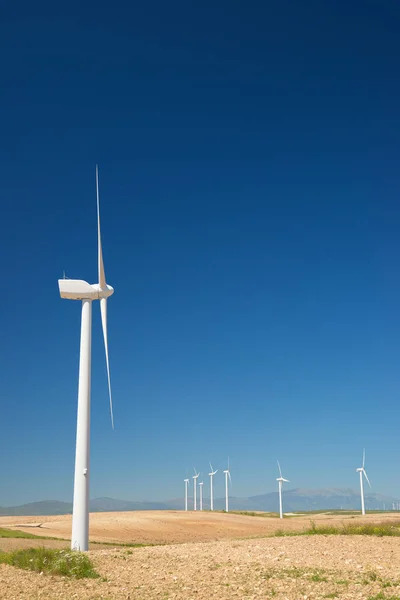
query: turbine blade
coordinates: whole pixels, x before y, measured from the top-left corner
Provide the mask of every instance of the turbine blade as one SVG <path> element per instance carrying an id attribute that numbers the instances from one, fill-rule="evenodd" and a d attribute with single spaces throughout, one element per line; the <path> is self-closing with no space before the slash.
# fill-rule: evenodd
<path id="1" fill-rule="evenodd" d="M 279 472 L 281 478 L 282 478 L 282 474 L 280 465 L 279 461 L 277 461 Z"/>
<path id="2" fill-rule="evenodd" d="M 211 472 L 213 472 L 213 468 L 211 464 L 212 463 L 209 463 Z"/>
<path id="3" fill-rule="evenodd" d="M 228 476 L 231 487 L 232 486 L 232 482 L 231 478 L 230 471 L 228 471 Z"/>
<path id="4" fill-rule="evenodd" d="M 365 469 L 363 469 L 363 473 L 370 487 L 371 487 L 371 485 L 367 475 Z"/>
<path id="5" fill-rule="evenodd" d="M 282 478 L 282 481 L 287 482 L 291 482 L 289 480 Z"/>
<path id="6" fill-rule="evenodd" d="M 108 346 L 107 323 L 107 298 L 101 298 L 100 301 L 101 316 L 103 333 L 105 350 L 106 362 L 108 383 L 108 387 L 110 404 L 110 411 L 112 427 L 114 430 L 114 424 L 113 409 L 111 387 L 110 374 L 109 361 Z"/>
<path id="7" fill-rule="evenodd" d="M 103 260 L 101 240 L 100 223 L 100 218 L 99 195 L 99 186 L 98 169 L 98 165 L 96 165 L 96 184 L 97 206 L 97 211 L 98 233 L 98 270 L 99 282 L 100 288 L 104 289 L 106 287 L 106 283 L 104 267 Z"/>

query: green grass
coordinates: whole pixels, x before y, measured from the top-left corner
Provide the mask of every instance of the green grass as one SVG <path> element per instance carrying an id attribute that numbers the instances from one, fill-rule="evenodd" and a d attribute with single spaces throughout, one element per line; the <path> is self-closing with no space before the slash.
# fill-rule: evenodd
<path id="1" fill-rule="evenodd" d="M 339 516 L 344 515 L 360 515 L 360 510 L 338 509 L 319 509 L 315 510 L 291 511 L 296 515 L 318 515 L 322 514 L 337 515 Z M 393 513 L 398 511 L 386 510 L 373 510 L 367 509 L 365 514 L 372 514 Z"/>
<path id="2" fill-rule="evenodd" d="M 317 525 L 312 521 L 311 527 L 300 533 L 307 535 L 365 535 L 382 537 L 385 536 L 400 536 L 400 522 L 391 522 L 372 524 L 342 524 L 341 526 L 327 525 Z"/>
<path id="3" fill-rule="evenodd" d="M 71 577 L 78 579 L 85 578 L 94 578 L 99 576 L 95 570 L 91 561 L 88 556 L 84 553 L 60 550 L 48 549 L 41 547 L 7 552 L 0 552 L 0 563 L 10 565 L 18 568 L 55 575 L 61 575 Z"/>
<path id="4" fill-rule="evenodd" d="M 317 525 L 312 521 L 310 527 L 301 531 L 286 531 L 282 529 L 279 529 L 274 532 L 271 537 L 286 537 L 293 536 L 316 535 L 364 535 L 382 537 L 388 536 L 395 537 L 400 537 L 400 521 L 371 524 L 360 524 L 348 523 L 337 526 L 335 525 Z"/>
<path id="5" fill-rule="evenodd" d="M 25 539 L 48 540 L 61 541 L 70 542 L 70 540 L 63 538 L 47 536 L 37 535 L 22 531 L 18 530 L 4 528 L 0 528 L 0 538 L 16 538 Z M 162 545 L 164 544 L 142 543 L 132 543 L 104 542 L 90 541 L 90 545 L 95 544 L 114 547 L 118 547 L 137 548 L 151 546 Z"/>
<path id="6" fill-rule="evenodd" d="M 89 541 L 89 545 L 94 544 L 95 544 L 107 546 L 118 548 L 116 547 L 127 548 L 137 548 L 157 546 L 165 545 L 165 543 L 127 543 L 109 542 Z"/>
<path id="7" fill-rule="evenodd" d="M 310 581 L 315 582 L 326 582 L 329 580 L 324 576 L 323 576 L 318 572 L 317 572 L 310 577 Z"/>
<path id="8" fill-rule="evenodd" d="M 278 513 L 272 512 L 265 512 L 245 511 L 230 511 L 230 514 L 234 514 L 246 516 L 259 517 L 269 518 L 274 517 L 279 517 Z M 224 511 L 217 511 L 220 512 L 226 512 Z"/>
<path id="9" fill-rule="evenodd" d="M 51 537 L 45 536 L 40 536 L 25 532 L 17 530 L 13 530 L 4 528 L 0 528 L 0 538 L 12 538 L 35 539 L 46 539 L 55 540 L 60 538 Z"/>
<path id="10" fill-rule="evenodd" d="M 368 600 L 400 600 L 400 596 L 396 595 L 397 596 L 387 596 L 382 592 L 381 592 L 376 595 L 372 596 L 369 596 Z"/>

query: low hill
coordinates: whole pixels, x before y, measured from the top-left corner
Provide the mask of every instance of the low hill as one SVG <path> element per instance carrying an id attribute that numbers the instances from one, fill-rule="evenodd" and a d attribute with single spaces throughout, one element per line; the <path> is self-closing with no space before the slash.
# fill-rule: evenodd
<path id="1" fill-rule="evenodd" d="M 44 501 L 40 501 L 17 506 L 7 507 L 0 507 L 0 515 L 5 516 L 14 516 L 58 515 L 67 514 L 72 512 L 72 503 L 64 502 L 53 500 L 48 500 Z"/>

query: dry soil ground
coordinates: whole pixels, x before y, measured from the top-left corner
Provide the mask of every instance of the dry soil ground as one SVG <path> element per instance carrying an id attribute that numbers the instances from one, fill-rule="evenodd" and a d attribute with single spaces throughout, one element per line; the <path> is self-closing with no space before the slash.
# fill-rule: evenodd
<path id="1" fill-rule="evenodd" d="M 102 548 L 97 546 L 89 553 L 102 578 L 77 581 L 18 570 L 0 564 L 0 598 L 10 600 L 18 599 L 147 600 L 161 599 L 192 600 L 225 600 L 230 598 L 292 600 L 335 598 L 346 600 L 367 600 L 371 598 L 400 600 L 400 538 L 355 536 L 256 537 L 272 534 L 277 528 L 302 529 L 309 524 L 310 518 L 289 518 L 280 523 L 275 519 L 237 515 L 151 512 L 153 513 L 125 513 L 93 514 L 91 524 L 91 537 L 100 541 L 164 543 L 166 545 L 138 548 Z M 28 528 L 29 532 L 65 536 L 69 535 L 70 517 L 44 517 L 41 528 Z M 0 518 L 0 527 L 20 524 L 37 523 L 37 517 L 15 518 Z M 343 522 L 351 517 L 330 517 L 319 515 L 312 518 L 317 522 Z M 34 540 L 14 540 L 13 545 L 31 545 Z M 389 517 L 368 515 L 366 520 L 382 521 Z M 235 539 L 245 535 L 256 539 Z M 198 543 L 217 538 L 221 541 Z"/>
<path id="2" fill-rule="evenodd" d="M 90 539 L 97 542 L 120 543 L 143 543 L 164 544 L 188 542 L 213 541 L 227 539 L 271 535 L 279 529 L 287 531 L 301 531 L 310 526 L 311 519 L 317 524 L 339 524 L 343 522 L 361 522 L 360 517 L 349 515 L 342 516 L 323 514 L 287 518 L 283 520 L 273 517 L 259 517 L 213 512 L 153 511 L 93 513 L 90 518 Z M 71 514 L 62 516 L 30 517 L 0 517 L 0 527 L 14 528 L 37 535 L 66 538 L 70 538 L 71 526 Z M 400 520 L 400 515 L 396 513 L 396 517 L 388 513 L 377 516 L 369 513 L 362 522 L 392 520 L 396 518 Z"/>

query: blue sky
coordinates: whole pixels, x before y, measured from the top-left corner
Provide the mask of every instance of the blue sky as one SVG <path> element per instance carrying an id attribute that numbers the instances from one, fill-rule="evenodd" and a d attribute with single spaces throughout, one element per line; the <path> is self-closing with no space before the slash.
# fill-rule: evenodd
<path id="1" fill-rule="evenodd" d="M 220 470 L 230 455 L 234 495 L 245 496 L 275 490 L 276 458 L 293 487 L 356 486 L 363 446 L 367 448 L 367 468 L 374 491 L 400 495 L 398 474 L 399 453 L 400 332 L 399 235 L 400 43 L 398 35 L 400 8 L 394 2 L 360 1 L 176 2 L 117 2 L 112 3 L 20 4 L 3 8 L 0 23 L 1 88 L 0 203 L 2 373 L 1 506 L 49 498 L 67 500 L 72 498 L 80 317 L 80 304 L 59 299 L 57 280 L 65 270 L 68 276 L 97 283 L 95 181 L 95 163 L 99 162 L 104 256 L 107 278 L 116 291 L 109 303 L 110 355 L 116 429 L 110 427 L 104 357 L 98 307 L 94 306 L 91 496 L 160 500 L 183 495 L 183 479 L 194 465 L 204 473 L 210 460 Z M 221 474 L 215 479 L 216 495 L 224 493 Z"/>

